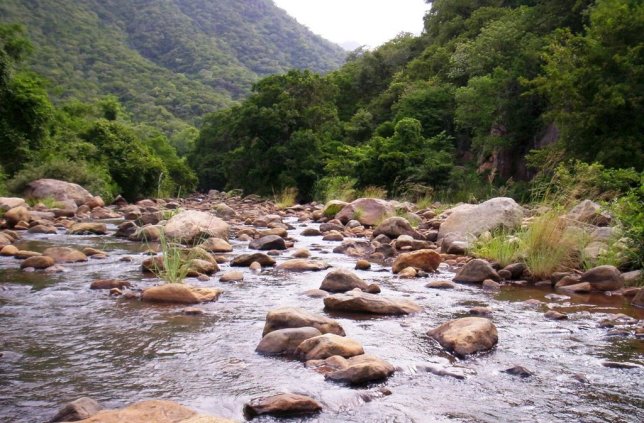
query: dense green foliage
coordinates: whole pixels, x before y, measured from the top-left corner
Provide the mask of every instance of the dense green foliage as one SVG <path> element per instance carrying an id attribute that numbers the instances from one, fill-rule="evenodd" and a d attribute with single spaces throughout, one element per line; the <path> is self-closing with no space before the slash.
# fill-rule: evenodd
<path id="1" fill-rule="evenodd" d="M 341 48 L 316 36 L 268 0 L 156 0 L 152 1 L 128 0 L 3 0 L 0 4 L 0 23 L 22 23 L 27 29 L 36 49 L 27 62 L 34 70 L 52 82 L 50 92 L 56 101 L 74 99 L 92 102 L 107 94 L 113 95 L 130 110 L 135 121 L 152 124 L 173 138 L 198 122 L 201 115 L 219 109 L 246 95 L 258 77 L 287 71 L 292 68 L 304 68 L 325 72 L 335 69 L 342 63 L 345 55 Z"/>
<path id="2" fill-rule="evenodd" d="M 107 96 L 94 103 L 70 101 L 56 107 L 51 103 L 40 78 L 30 72 L 18 70 L 17 63 L 31 50 L 21 27 L 0 25 L 0 148 L 4 152 L 0 157 L 0 182 L 10 178 L 6 183 L 10 190 L 19 194 L 30 181 L 44 177 L 60 179 L 78 183 L 108 199 L 117 194 L 133 199 L 154 194 L 175 194 L 181 187 L 185 192 L 193 190 L 196 184 L 196 175 L 178 155 L 165 134 L 146 125 L 132 123 L 116 98 Z"/>
<path id="3" fill-rule="evenodd" d="M 358 189 L 372 185 L 384 187 L 390 194 L 398 195 L 408 192 L 451 193 L 453 199 L 468 200 L 495 193 L 512 194 L 526 198 L 525 183 L 517 182 L 534 176 L 525 157 L 538 148 L 530 163 L 543 166 L 570 158 L 595 161 L 609 167 L 633 167 L 640 171 L 644 165 L 642 138 L 642 65 L 644 22 L 642 2 L 628 0 L 436 0 L 425 17 L 425 32 L 420 36 L 403 34 L 372 51 L 356 50 L 342 68 L 323 77 L 294 73 L 256 83 L 252 96 L 238 107 L 206 117 L 191 161 L 200 176 L 200 188 L 242 188 L 247 192 L 277 191 L 290 185 L 297 188 L 302 198 L 336 190 L 337 181 L 350 181 Z M 291 97 L 293 92 L 308 93 L 297 103 Z"/>

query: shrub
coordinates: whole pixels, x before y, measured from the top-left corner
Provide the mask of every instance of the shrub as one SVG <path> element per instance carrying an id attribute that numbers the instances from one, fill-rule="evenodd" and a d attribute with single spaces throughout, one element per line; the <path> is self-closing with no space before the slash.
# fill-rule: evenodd
<path id="1" fill-rule="evenodd" d="M 315 190 L 317 200 L 326 203 L 332 200 L 337 200 L 349 202 L 356 198 L 356 193 L 355 188 L 356 180 L 352 178 L 344 176 L 331 176 L 322 178 L 316 183 Z"/>
<path id="2" fill-rule="evenodd" d="M 376 186 L 368 186 L 360 191 L 360 198 L 372 198 L 385 199 L 387 196 L 387 191 L 385 188 Z"/>
<path id="3" fill-rule="evenodd" d="M 481 237 L 474 245 L 471 252 L 478 257 L 480 257 L 497 262 L 504 267 L 519 260 L 521 247 L 520 239 L 506 230 L 501 230 L 493 233 L 489 238 Z"/>
<path id="4" fill-rule="evenodd" d="M 291 187 L 286 187 L 281 190 L 274 198 L 276 205 L 279 209 L 284 209 L 292 206 L 296 204 L 296 200 L 297 198 L 298 192 L 297 188 Z"/>

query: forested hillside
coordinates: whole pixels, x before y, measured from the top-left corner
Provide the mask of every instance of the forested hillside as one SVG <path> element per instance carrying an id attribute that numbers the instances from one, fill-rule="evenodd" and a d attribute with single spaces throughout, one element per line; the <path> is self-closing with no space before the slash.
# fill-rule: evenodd
<path id="1" fill-rule="evenodd" d="M 210 115 L 206 120 L 191 161 L 198 174 L 201 188 L 243 188 L 245 192 L 272 193 L 287 187 L 297 187 L 301 198 L 323 197 L 340 187 L 351 189 L 376 185 L 397 196 L 439 192 L 456 200 L 483 197 L 493 191 L 525 197 L 528 193 L 527 181 L 539 171 L 544 179 L 558 166 L 575 159 L 609 168 L 634 168 L 640 172 L 644 166 L 643 129 L 643 64 L 644 4 L 636 0 L 436 0 L 426 17 L 422 36 L 401 35 L 373 51 L 355 51 L 341 69 L 325 76 L 299 71 L 266 78 L 255 86 L 252 94 L 243 104 Z M 628 179 L 636 185 L 641 181 L 635 172 Z"/>
<path id="2" fill-rule="evenodd" d="M 345 54 L 341 48 L 313 34 L 268 0 L 86 0 L 5 0 L 0 3 L 0 23 L 18 23 L 25 26 L 35 51 L 26 59 L 26 64 L 50 81 L 49 90 L 56 101 L 70 99 L 93 100 L 108 94 L 116 96 L 132 114 L 135 121 L 153 123 L 170 135 L 186 127 L 185 123 L 194 124 L 203 114 L 217 110 L 246 95 L 254 81 L 260 77 L 296 68 L 325 72 L 335 69 L 344 61 Z"/>

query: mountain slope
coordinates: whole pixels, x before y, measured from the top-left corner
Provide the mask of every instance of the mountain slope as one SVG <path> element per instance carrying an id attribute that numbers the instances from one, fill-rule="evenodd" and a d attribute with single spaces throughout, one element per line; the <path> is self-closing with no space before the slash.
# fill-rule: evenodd
<path id="1" fill-rule="evenodd" d="M 194 121 L 199 116 L 222 107 L 244 96 L 259 77 L 293 68 L 304 68 L 324 72 L 334 69 L 345 59 L 341 48 L 313 34 L 268 0 L 88 0 L 3 0 L 0 4 L 0 21 L 25 24 L 36 49 L 29 62 L 32 68 L 52 81 L 51 91 L 56 99 L 77 98 L 85 100 L 112 93 L 126 104 L 137 120 L 156 122 L 169 132 L 181 125 L 180 120 Z"/>

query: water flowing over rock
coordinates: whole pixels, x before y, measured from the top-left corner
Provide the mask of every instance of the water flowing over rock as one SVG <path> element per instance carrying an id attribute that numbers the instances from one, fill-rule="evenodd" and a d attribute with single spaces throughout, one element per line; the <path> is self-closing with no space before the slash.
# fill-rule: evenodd
<path id="1" fill-rule="evenodd" d="M 192 210 L 188 210 L 179 213 L 171 218 L 165 225 L 165 234 L 169 239 L 180 242 L 190 244 L 203 241 L 205 238 L 214 237 L 227 240 L 229 233 L 229 225 L 218 217 L 206 212 Z"/>
<path id="2" fill-rule="evenodd" d="M 352 202 L 343 208 L 335 217 L 345 224 L 353 219 L 359 221 L 362 225 L 375 226 L 387 218 L 395 214 L 395 209 L 392 204 L 384 200 L 372 198 L 361 198 Z"/>
<path id="3" fill-rule="evenodd" d="M 428 272 L 435 272 L 441 261 L 440 254 L 433 250 L 418 250 L 416 251 L 402 254 L 397 258 L 392 266 L 393 273 L 398 273 L 407 267 L 411 267 Z"/>
<path id="4" fill-rule="evenodd" d="M 268 312 L 263 332 L 263 337 L 274 330 L 289 328 L 314 327 L 322 333 L 333 333 L 344 337 L 345 333 L 341 325 L 335 320 L 322 316 L 310 313 L 302 309 L 296 308 L 279 308 Z"/>
<path id="5" fill-rule="evenodd" d="M 258 398 L 252 400 L 244 406 L 244 414 L 247 419 L 252 419 L 257 416 L 262 415 L 271 415 L 280 417 L 293 416 L 318 412 L 322 410 L 322 405 L 315 400 L 307 396 L 295 394 L 281 394 L 273 396 Z"/>
<path id="6" fill-rule="evenodd" d="M 474 283 L 482 283 L 485 279 L 490 279 L 494 281 L 500 281 L 501 279 L 497 273 L 486 260 L 479 259 L 475 259 L 468 262 L 455 276 L 453 280 L 457 282 Z"/>
<path id="7" fill-rule="evenodd" d="M 38 200 L 52 198 L 59 201 L 72 200 L 79 206 L 93 200 L 92 194 L 78 184 L 71 183 L 59 180 L 51 179 L 39 179 L 28 184 L 23 194 L 25 198 Z"/>
<path id="8" fill-rule="evenodd" d="M 193 304 L 216 301 L 223 291 L 213 288 L 208 288 L 194 287 L 181 283 L 165 283 L 167 284 L 152 287 L 144 290 L 141 297 L 142 301 L 155 302 L 162 302 L 184 304 Z"/>
<path id="9" fill-rule="evenodd" d="M 294 272 L 321 271 L 329 268 L 331 266 L 329 264 L 323 261 L 319 260 L 295 259 L 291 259 L 286 261 L 279 264 L 275 269 Z"/>
<path id="10" fill-rule="evenodd" d="M 318 329 L 311 327 L 301 327 L 299 328 L 290 328 L 275 330 L 265 335 L 260 342 L 256 349 L 257 352 L 265 354 L 294 354 L 298 346 L 307 339 L 322 335 L 322 334 Z"/>
<path id="11" fill-rule="evenodd" d="M 338 355 L 346 358 L 358 355 L 365 354 L 362 345 L 356 341 L 343 336 L 339 336 L 331 333 L 326 334 L 310 338 L 302 342 L 296 349 L 295 354 L 299 356 L 304 360 L 325 359 L 332 356 Z"/>
<path id="12" fill-rule="evenodd" d="M 498 343 L 498 335 L 496 327 L 489 319 L 478 317 L 467 317 L 449 321 L 443 324 L 438 327 L 427 332 L 428 335 L 438 341 L 443 348 L 453 352 L 460 357 L 464 357 L 468 355 L 492 349 Z"/>
<path id="13" fill-rule="evenodd" d="M 404 315 L 414 313 L 420 311 L 421 307 L 409 300 L 388 298 L 373 294 L 362 292 L 358 290 L 354 290 L 345 293 L 332 295 L 324 298 L 324 304 L 326 309 L 333 311 L 351 312 L 390 315 Z"/>
<path id="14" fill-rule="evenodd" d="M 354 273 L 345 269 L 335 269 L 327 274 L 321 284 L 320 289 L 331 292 L 345 292 L 357 288 L 363 291 L 367 289 L 369 285 Z"/>
<path id="15" fill-rule="evenodd" d="M 275 265 L 275 260 L 267 255 L 262 253 L 257 253 L 253 254 L 244 254 L 233 258 L 230 265 L 234 267 L 248 267 L 254 263 L 258 263 L 264 267 L 270 267 Z"/>
<path id="16" fill-rule="evenodd" d="M 443 252 L 449 252 L 450 244 L 454 242 L 458 242 L 467 243 L 472 239 L 487 231 L 492 231 L 499 228 L 514 229 L 520 226 L 524 215 L 523 209 L 513 199 L 504 197 L 498 197 L 486 201 L 477 205 L 463 204 L 452 209 L 446 213 L 451 212 L 447 218 L 440 226 L 438 235 L 438 239 L 441 240 L 452 234 L 449 238 L 451 243 L 443 242 L 442 249 Z"/>

